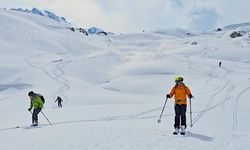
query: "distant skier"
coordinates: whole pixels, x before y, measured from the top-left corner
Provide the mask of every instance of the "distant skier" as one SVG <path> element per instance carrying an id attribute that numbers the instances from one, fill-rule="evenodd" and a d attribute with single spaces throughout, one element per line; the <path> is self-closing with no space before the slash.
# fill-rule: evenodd
<path id="1" fill-rule="evenodd" d="M 189 88 L 183 83 L 183 79 L 181 76 L 177 76 L 175 79 L 175 85 L 172 89 L 170 93 L 165 97 L 169 98 L 173 98 L 171 97 L 175 96 L 175 105 L 174 110 L 175 108 L 175 121 L 174 125 L 175 131 L 172 133 L 175 134 L 175 135 L 179 133 L 179 130 L 181 128 L 181 132 L 180 132 L 183 136 L 185 134 L 186 124 L 186 114 L 187 104 L 186 97 L 187 95 L 190 99 L 193 97 L 191 93 Z M 181 121 L 181 127 L 180 125 L 180 119 Z"/>
<path id="2" fill-rule="evenodd" d="M 221 67 L 221 63 L 222 64 L 220 60 L 219 65 L 219 67 Z"/>
<path id="3" fill-rule="evenodd" d="M 42 110 L 43 106 L 43 101 L 40 95 L 35 93 L 32 91 L 31 90 L 28 94 L 28 95 L 30 98 L 30 108 L 28 108 L 28 112 L 29 110 L 31 113 L 32 108 L 34 108 L 32 114 L 32 126 L 38 126 L 38 115 L 41 110 Z"/>
<path id="4" fill-rule="evenodd" d="M 63 101 L 61 97 L 57 96 L 57 98 L 55 102 L 58 102 L 58 107 L 62 107 L 62 101 Z"/>

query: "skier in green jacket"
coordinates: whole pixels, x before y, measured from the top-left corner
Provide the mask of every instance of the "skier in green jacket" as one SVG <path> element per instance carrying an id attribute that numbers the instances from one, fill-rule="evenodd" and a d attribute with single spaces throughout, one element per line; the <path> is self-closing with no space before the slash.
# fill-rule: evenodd
<path id="1" fill-rule="evenodd" d="M 31 90 L 28 94 L 28 95 L 30 98 L 30 106 L 28 110 L 29 111 L 31 112 L 32 108 L 35 108 L 33 109 L 32 118 L 32 126 L 38 126 L 38 115 L 41 110 L 42 110 L 43 106 L 43 102 L 40 96 L 32 91 Z"/>

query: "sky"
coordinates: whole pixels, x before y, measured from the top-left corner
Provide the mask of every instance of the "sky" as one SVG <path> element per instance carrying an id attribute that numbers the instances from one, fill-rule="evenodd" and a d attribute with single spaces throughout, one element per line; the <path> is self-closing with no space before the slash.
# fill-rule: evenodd
<path id="1" fill-rule="evenodd" d="M 250 20 L 250 0 L 173 0 L 0 0 L 0 7 L 13 8 L 21 7 L 24 8 L 30 8 L 37 7 L 41 9 L 49 10 L 57 14 L 57 15 L 65 17 L 68 21 L 80 27 L 86 28 L 96 26 L 105 30 L 117 33 L 125 33 L 140 32 L 144 30 L 164 29 L 175 28 L 183 28 L 191 30 L 212 30 L 222 26 L 236 23 L 249 22 Z"/>

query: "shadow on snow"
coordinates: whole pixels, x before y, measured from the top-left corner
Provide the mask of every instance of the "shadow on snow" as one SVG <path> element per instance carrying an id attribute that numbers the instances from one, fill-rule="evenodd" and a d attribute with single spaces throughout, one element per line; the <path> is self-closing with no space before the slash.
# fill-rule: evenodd
<path id="1" fill-rule="evenodd" d="M 191 133 L 189 130 L 186 135 L 186 137 L 189 137 L 198 139 L 203 141 L 212 142 L 213 140 L 213 138 L 208 136 L 194 133 Z"/>

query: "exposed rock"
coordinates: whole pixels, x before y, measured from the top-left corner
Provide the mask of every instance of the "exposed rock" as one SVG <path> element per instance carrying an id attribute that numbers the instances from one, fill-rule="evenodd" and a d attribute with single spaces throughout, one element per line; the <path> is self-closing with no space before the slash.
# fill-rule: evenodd
<path id="1" fill-rule="evenodd" d="M 85 29 L 81 28 L 79 28 L 75 29 L 82 33 L 86 35 L 87 37 L 88 35 L 88 33 Z"/>
<path id="2" fill-rule="evenodd" d="M 191 42 L 191 45 L 195 45 L 199 44 L 195 41 Z"/>
<path id="3" fill-rule="evenodd" d="M 217 28 L 216 32 L 217 31 L 218 32 L 223 30 L 221 28 Z"/>
<path id="4" fill-rule="evenodd" d="M 234 32 L 230 34 L 231 39 L 232 38 L 241 37 L 242 36 L 240 32 L 234 31 L 232 31 Z"/>
<path id="5" fill-rule="evenodd" d="M 75 28 L 73 27 L 69 28 L 71 31 L 75 32 Z"/>

